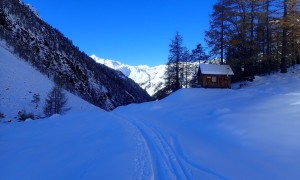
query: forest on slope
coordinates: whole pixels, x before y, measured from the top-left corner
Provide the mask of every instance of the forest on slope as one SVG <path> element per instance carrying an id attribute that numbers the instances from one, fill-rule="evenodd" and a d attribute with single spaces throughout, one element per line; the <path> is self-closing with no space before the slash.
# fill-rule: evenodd
<path id="1" fill-rule="evenodd" d="M 52 27 L 37 16 L 29 7 L 18 0 L 2 0 L 0 6 L 0 38 L 6 41 L 9 46 L 13 47 L 14 53 L 31 64 L 42 73 L 47 75 L 51 79 L 60 84 L 69 91 L 77 95 L 93 104 L 106 110 L 111 110 L 119 106 L 128 104 L 145 102 L 150 100 L 150 96 L 133 81 L 122 74 L 121 72 L 113 70 L 103 65 L 97 63 L 89 57 L 77 47 L 67 38 L 60 32 L 56 29 Z"/>

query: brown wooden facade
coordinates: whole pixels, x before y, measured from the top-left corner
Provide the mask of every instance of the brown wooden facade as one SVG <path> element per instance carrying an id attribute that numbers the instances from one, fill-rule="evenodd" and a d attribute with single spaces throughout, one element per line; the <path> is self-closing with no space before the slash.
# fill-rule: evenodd
<path id="1" fill-rule="evenodd" d="M 206 64 L 200 64 L 199 67 L 198 77 L 198 81 L 201 86 L 205 88 L 231 88 L 231 78 L 234 74 L 230 66 L 228 65 L 224 65 Z"/>
<path id="2" fill-rule="evenodd" d="M 206 75 L 200 75 L 199 80 L 201 86 L 205 88 L 231 88 L 231 76 L 223 75 L 208 75 L 204 74 Z"/>

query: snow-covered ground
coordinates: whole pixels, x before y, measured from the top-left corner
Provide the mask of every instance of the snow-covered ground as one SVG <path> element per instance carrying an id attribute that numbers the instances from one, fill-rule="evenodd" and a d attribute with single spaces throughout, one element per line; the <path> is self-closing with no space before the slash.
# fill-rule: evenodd
<path id="1" fill-rule="evenodd" d="M 57 115 L 46 119 L 24 122 L 0 123 L 0 179 L 115 179 L 241 179 L 245 180 L 268 179 L 297 180 L 300 176 L 300 66 L 290 69 L 288 74 L 275 74 L 264 77 L 256 77 L 254 82 L 248 83 L 241 88 L 225 89 L 188 89 L 180 90 L 163 100 L 141 104 L 134 104 L 118 108 L 110 113 L 91 108 L 73 111 L 61 116 Z M 1 99 L 1 111 L 9 112 L 15 109 L 9 105 L 10 101 Z M 14 78 L 11 82 L 1 81 L 1 88 L 4 82 L 9 87 L 16 81 Z M 10 93 L 14 96 L 24 93 L 20 89 Z M 1 57 L 11 57 L 5 51 L 1 50 Z M 5 75 L 1 69 L 1 78 Z M 11 72 L 13 67 L 7 67 Z M 238 83 L 232 87 L 239 87 Z M 43 91 L 37 88 L 36 92 Z M 78 99 L 77 103 L 82 104 Z"/>
<path id="2" fill-rule="evenodd" d="M 165 84 L 165 76 L 164 74 L 166 69 L 166 65 L 160 65 L 152 67 L 146 65 L 134 66 L 123 64 L 121 62 L 107 59 L 103 59 L 98 57 L 94 55 L 89 56 L 93 59 L 98 63 L 103 64 L 113 69 L 121 71 L 122 73 L 133 80 L 149 93 L 148 94 L 152 96 L 153 95 L 158 91 L 165 87 L 164 82 Z"/>
<path id="3" fill-rule="evenodd" d="M 9 49 L 3 41 L 0 41 L 0 113 L 4 113 L 6 121 L 11 120 L 15 120 L 15 117 L 17 117 L 18 111 L 26 110 L 27 113 L 33 113 L 37 116 L 43 116 L 43 109 L 47 95 L 51 90 L 54 85 L 52 81 L 35 69 L 30 65 L 11 53 L 13 49 Z M 92 110 L 100 109 L 79 98 L 70 93 L 66 92 L 67 96 L 69 100 L 68 105 L 71 109 L 71 111 Z M 36 109 L 34 104 L 31 102 L 34 94 L 39 94 L 41 100 L 37 109 Z"/>

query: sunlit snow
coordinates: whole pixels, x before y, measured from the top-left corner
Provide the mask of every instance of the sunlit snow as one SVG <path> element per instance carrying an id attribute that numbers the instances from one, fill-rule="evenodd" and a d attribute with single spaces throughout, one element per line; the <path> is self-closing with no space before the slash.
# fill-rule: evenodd
<path id="1" fill-rule="evenodd" d="M 56 115 L 49 118 L 33 121 L 5 123 L 4 119 L 0 121 L 0 179 L 96 179 L 244 179 L 282 179 L 297 180 L 300 176 L 300 80 L 300 66 L 289 69 L 288 74 L 275 74 L 263 77 L 257 77 L 252 83 L 247 83 L 239 90 L 240 84 L 234 84 L 232 89 L 188 89 L 180 90 L 163 100 L 140 104 L 136 104 L 120 107 L 111 112 L 106 112 L 87 104 L 73 96 L 69 96 L 70 104 L 74 109 L 65 115 Z M 45 93 L 53 85 L 32 68 L 12 55 L 6 49 L 0 48 L 1 76 L 1 107 L 0 112 L 9 113 L 18 110 L 28 102 L 22 99 L 27 92 L 27 88 L 31 86 L 33 92 Z M 24 79 L 32 79 L 32 75 L 36 79 L 42 79 L 44 84 L 28 84 Z M 2 65 L 8 66 L 4 74 Z M 16 67 L 9 66 L 10 60 Z M 9 95 L 12 99 L 3 101 Z M 22 78 L 20 73 L 25 73 Z M 18 87 L 15 91 L 12 87 Z"/>
<path id="2" fill-rule="evenodd" d="M 146 65 L 134 66 L 127 65 L 120 62 L 107 59 L 103 59 L 98 57 L 95 55 L 91 55 L 92 60 L 93 59 L 98 63 L 103 64 L 113 69 L 121 71 L 122 73 L 133 80 L 149 93 L 148 94 L 152 96 L 153 95 L 164 87 L 165 78 L 164 73 L 165 75 L 166 65 L 162 65 L 151 67 Z"/>

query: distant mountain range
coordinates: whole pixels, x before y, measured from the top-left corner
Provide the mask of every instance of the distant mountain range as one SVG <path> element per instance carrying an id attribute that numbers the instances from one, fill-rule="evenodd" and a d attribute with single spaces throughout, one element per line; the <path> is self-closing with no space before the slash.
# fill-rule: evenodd
<path id="1" fill-rule="evenodd" d="M 121 71 L 124 75 L 130 78 L 140 85 L 143 89 L 147 91 L 149 95 L 153 95 L 158 91 L 165 87 L 164 82 L 165 82 L 164 78 L 164 74 L 166 69 L 166 65 L 160 65 L 152 67 L 146 65 L 134 66 L 123 64 L 121 62 L 107 59 L 103 59 L 98 57 L 94 55 L 89 56 L 96 61 L 96 62 L 107 66 L 115 70 Z"/>
<path id="2" fill-rule="evenodd" d="M 89 56 L 97 62 L 97 63 L 102 64 L 115 70 L 121 71 L 124 75 L 130 78 L 137 83 L 141 87 L 148 92 L 148 94 L 152 96 L 157 92 L 165 87 L 165 77 L 166 65 L 160 65 L 152 67 L 145 65 L 133 66 L 124 64 L 118 61 L 107 59 L 100 58 L 93 54 L 93 55 Z M 200 63 L 216 64 L 220 64 L 220 59 L 216 58 L 208 61 L 201 61 Z M 194 62 L 197 64 L 198 66 L 198 62 Z"/>

